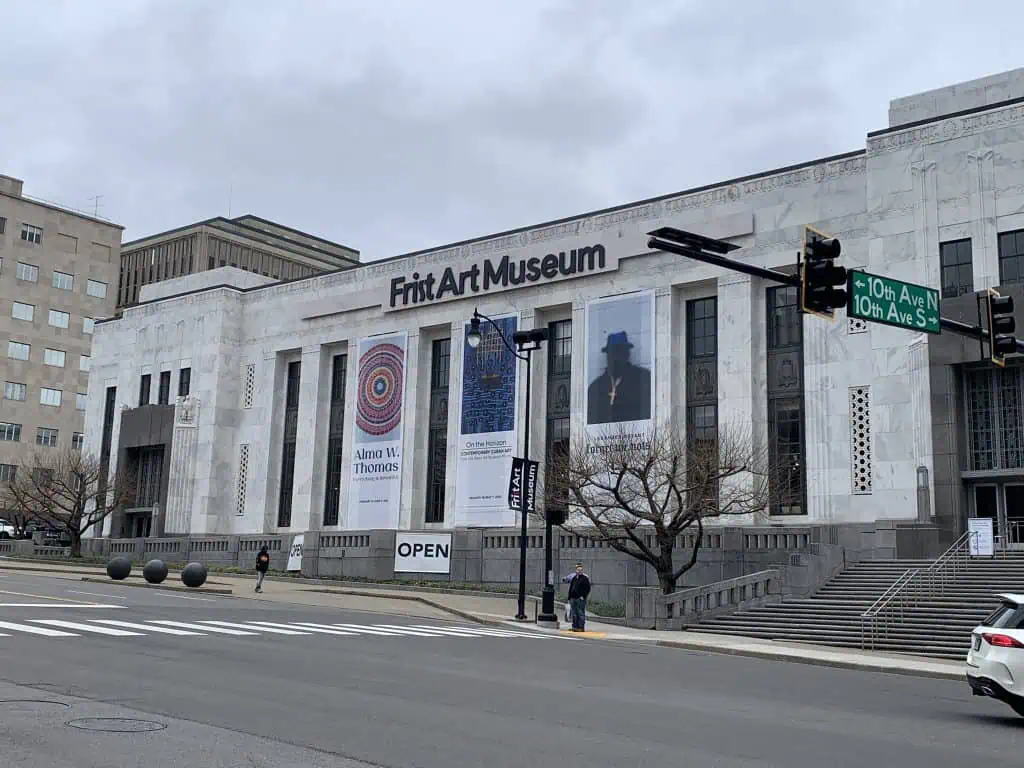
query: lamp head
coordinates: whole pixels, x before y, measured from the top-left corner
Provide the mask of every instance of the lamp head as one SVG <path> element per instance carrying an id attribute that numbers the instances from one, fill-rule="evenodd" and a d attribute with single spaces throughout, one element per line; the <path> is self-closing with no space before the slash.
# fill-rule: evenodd
<path id="1" fill-rule="evenodd" d="M 467 342 L 471 348 L 476 349 L 479 345 L 481 340 L 480 321 L 476 311 L 474 311 L 474 315 L 470 322 L 470 327 L 466 337 Z"/>

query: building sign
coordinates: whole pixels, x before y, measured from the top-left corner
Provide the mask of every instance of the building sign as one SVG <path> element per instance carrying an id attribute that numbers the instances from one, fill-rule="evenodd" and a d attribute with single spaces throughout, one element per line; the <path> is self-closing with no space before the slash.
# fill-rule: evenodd
<path id="1" fill-rule="evenodd" d="M 499 258 L 488 258 L 474 261 L 463 267 L 447 267 L 442 270 L 423 272 L 417 271 L 391 278 L 383 306 L 386 312 L 530 286 L 539 283 L 552 282 L 617 270 L 617 259 L 609 256 L 604 245 L 598 243 L 560 251 L 556 253 L 524 248 L 525 253 L 517 257 L 507 254 Z"/>
<path id="2" fill-rule="evenodd" d="M 304 534 L 297 534 L 293 536 L 286 568 L 288 572 L 297 571 L 301 571 L 303 552 Z"/>
<path id="3" fill-rule="evenodd" d="M 649 440 L 654 414 L 656 352 L 655 347 L 655 299 L 653 291 L 648 290 L 588 301 L 586 307 L 585 375 L 587 384 L 585 404 L 586 412 L 586 450 L 591 451 L 614 451 L 623 445 L 640 445 Z"/>
<path id="4" fill-rule="evenodd" d="M 451 554 L 451 533 L 396 532 L 394 572 L 429 573 L 450 574 Z"/>
<path id="5" fill-rule="evenodd" d="M 407 332 L 360 340 L 357 378 L 355 428 L 353 440 L 348 529 L 394 529 L 398 527 L 401 486 L 404 396 L 406 381 L 406 362 Z"/>
<path id="6" fill-rule="evenodd" d="M 515 524 L 515 514 L 509 510 L 502 493 L 511 464 L 516 431 L 517 359 L 502 340 L 497 329 L 485 322 L 480 326 L 481 338 L 477 347 L 473 349 L 464 339 L 460 431 L 458 442 L 456 497 L 456 519 L 459 525 L 500 527 Z M 493 318 L 495 324 L 506 339 L 511 339 L 517 328 L 516 316 Z"/>
<path id="7" fill-rule="evenodd" d="M 522 512 L 523 494 L 526 493 L 526 513 L 531 514 L 536 511 L 536 495 L 539 466 L 538 461 L 526 460 L 516 457 L 512 461 L 509 477 L 508 494 L 508 509 L 518 512 Z"/>
<path id="8" fill-rule="evenodd" d="M 970 556 L 990 557 L 994 555 L 994 543 L 993 522 L 992 518 L 969 518 L 968 522 L 969 542 L 969 552 Z"/>

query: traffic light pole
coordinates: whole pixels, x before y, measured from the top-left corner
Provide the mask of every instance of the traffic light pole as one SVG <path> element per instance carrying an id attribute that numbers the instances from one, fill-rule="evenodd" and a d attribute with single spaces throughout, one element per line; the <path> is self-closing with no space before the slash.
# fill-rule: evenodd
<path id="1" fill-rule="evenodd" d="M 710 253 L 697 247 L 668 241 L 655 236 L 648 239 L 648 247 L 655 249 L 669 252 L 729 270 L 742 273 L 791 286 L 798 287 L 802 284 L 799 275 L 791 275 L 767 268 L 741 262 L 727 258 L 718 254 Z"/>
<path id="2" fill-rule="evenodd" d="M 954 320 L 940 317 L 940 324 L 942 329 L 960 335 L 984 342 L 989 340 L 989 333 L 985 328 Z M 1019 339 L 1015 339 L 1016 347 L 1016 352 L 1024 354 L 1024 340 Z"/>

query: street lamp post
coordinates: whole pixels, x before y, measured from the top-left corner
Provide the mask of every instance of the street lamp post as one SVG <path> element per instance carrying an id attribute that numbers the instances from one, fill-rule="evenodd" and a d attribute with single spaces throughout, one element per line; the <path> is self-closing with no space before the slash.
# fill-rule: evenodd
<path id="1" fill-rule="evenodd" d="M 530 437 L 532 374 L 531 361 L 533 352 L 537 351 L 548 338 L 548 330 L 543 328 L 513 332 L 511 345 L 502 330 L 490 318 L 474 310 L 466 340 L 471 348 L 477 348 L 481 340 L 480 321 L 486 321 L 495 331 L 511 354 L 518 359 L 526 362 L 526 420 L 524 432 L 524 460 L 528 463 L 530 452 Z M 526 476 L 524 469 L 524 487 L 520 497 L 521 528 L 518 609 L 516 620 L 527 621 L 526 608 L 527 530 L 528 501 L 525 484 Z M 552 557 L 551 550 L 551 527 L 549 522 L 546 529 L 545 570 L 546 570 L 543 608 L 547 609 L 549 588 L 551 592 L 551 612 L 553 616 Z"/>

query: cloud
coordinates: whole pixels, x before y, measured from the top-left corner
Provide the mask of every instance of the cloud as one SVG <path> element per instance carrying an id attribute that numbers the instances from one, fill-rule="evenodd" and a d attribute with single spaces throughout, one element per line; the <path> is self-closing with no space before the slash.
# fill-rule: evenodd
<path id="1" fill-rule="evenodd" d="M 360 248 L 367 260 L 522 226 L 862 147 L 866 131 L 886 126 L 888 99 L 1012 68 L 1018 63 L 1012 32 L 1024 19 L 1020 3 L 939 1 L 860 4 L 836 0 L 718 3 L 653 0 L 556 0 L 509 3 L 309 0 L 283 3 L 260 0 L 97 0 L 91 3 L 38 0 L 6 9 L 5 27 L 22 32 L 5 40 L 5 100 L 0 128 L 0 172 L 23 177 L 27 192 L 85 209 L 92 195 L 103 194 L 101 213 L 127 226 L 126 240 L 227 212 L 250 212 Z"/>

